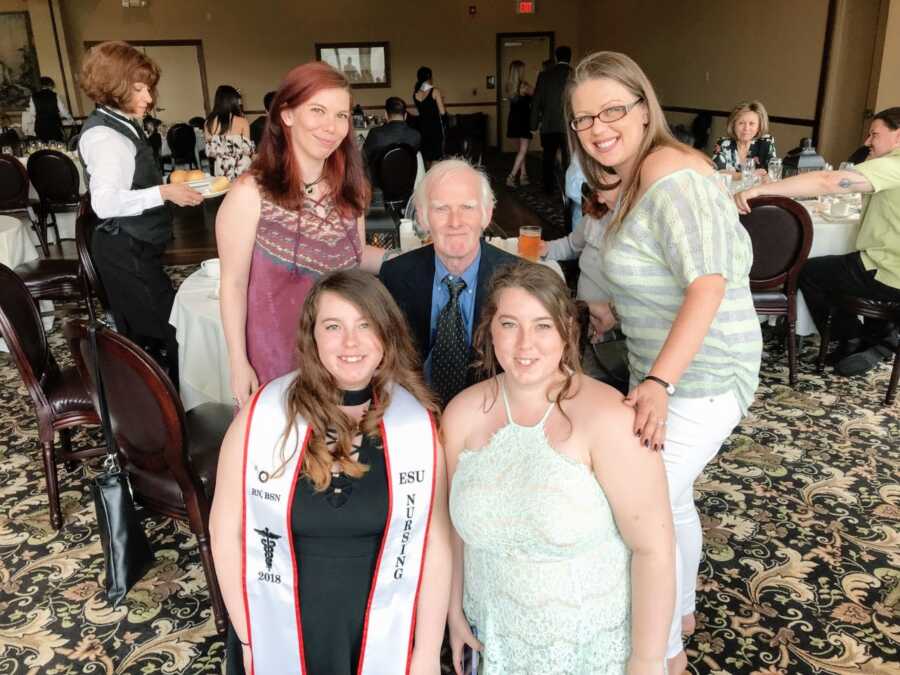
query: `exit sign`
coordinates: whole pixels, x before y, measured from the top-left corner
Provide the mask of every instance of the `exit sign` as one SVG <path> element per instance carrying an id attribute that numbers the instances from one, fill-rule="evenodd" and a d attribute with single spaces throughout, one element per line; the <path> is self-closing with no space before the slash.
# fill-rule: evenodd
<path id="1" fill-rule="evenodd" d="M 518 0 L 516 4 L 517 4 L 517 14 L 534 14 L 536 9 L 536 3 L 532 0 Z"/>

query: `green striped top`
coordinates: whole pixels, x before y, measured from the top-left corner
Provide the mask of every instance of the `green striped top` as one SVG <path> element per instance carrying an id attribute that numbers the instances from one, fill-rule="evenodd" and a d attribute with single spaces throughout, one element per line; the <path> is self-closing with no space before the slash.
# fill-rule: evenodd
<path id="1" fill-rule="evenodd" d="M 677 385 L 677 395 L 689 398 L 712 396 L 734 391 L 742 409 L 746 414 L 758 385 L 762 346 L 760 326 L 753 304 L 749 284 L 749 273 L 753 258 L 750 237 L 740 222 L 735 204 L 714 175 L 705 177 L 696 171 L 687 169 L 674 172 L 653 183 L 625 218 L 619 231 L 604 242 L 602 253 L 604 279 L 609 295 L 615 303 L 627 341 L 629 365 L 632 377 L 639 381 L 648 374 L 661 350 L 684 299 L 687 287 L 700 276 L 719 273 L 727 280 L 724 297 L 700 349 Z"/>

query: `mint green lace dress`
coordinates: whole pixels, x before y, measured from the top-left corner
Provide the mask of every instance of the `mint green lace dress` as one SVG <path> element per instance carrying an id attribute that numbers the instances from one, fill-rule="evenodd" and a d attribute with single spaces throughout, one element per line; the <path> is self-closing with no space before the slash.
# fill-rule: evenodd
<path id="1" fill-rule="evenodd" d="M 606 497 L 591 471 L 583 464 L 553 450 L 546 438 L 543 425 L 555 406 L 551 406 L 535 427 L 518 426 L 512 419 L 501 378 L 501 391 L 509 424 L 499 429 L 483 449 L 462 451 L 452 483 L 449 502 L 452 522 L 464 542 L 464 612 L 484 645 L 482 675 L 622 675 L 630 652 L 630 554 L 620 536 Z"/>

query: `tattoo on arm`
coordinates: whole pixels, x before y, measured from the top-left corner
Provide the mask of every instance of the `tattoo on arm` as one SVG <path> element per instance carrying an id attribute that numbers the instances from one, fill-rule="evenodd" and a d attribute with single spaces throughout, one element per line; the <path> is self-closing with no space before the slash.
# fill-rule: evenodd
<path id="1" fill-rule="evenodd" d="M 840 179 L 837 186 L 843 190 L 851 190 L 855 188 L 859 191 L 865 191 L 872 188 L 869 181 L 854 169 L 846 169 L 845 171 L 858 175 L 859 179 L 855 180 L 845 177 Z"/>

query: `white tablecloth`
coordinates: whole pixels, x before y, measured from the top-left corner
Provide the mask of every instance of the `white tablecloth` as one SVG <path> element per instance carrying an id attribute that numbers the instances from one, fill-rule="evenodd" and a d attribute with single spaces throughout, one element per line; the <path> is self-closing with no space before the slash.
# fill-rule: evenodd
<path id="1" fill-rule="evenodd" d="M 181 397 L 186 411 L 207 402 L 231 403 L 230 372 L 227 347 L 220 315 L 218 296 L 213 298 L 220 280 L 208 277 L 200 269 L 187 278 L 178 289 L 169 321 L 175 327 L 179 350 L 179 373 Z"/>
<path id="2" fill-rule="evenodd" d="M 34 244 L 29 237 L 30 228 L 18 218 L 10 216 L 0 216 L 0 262 L 12 269 L 23 263 L 36 260 L 39 256 Z"/>
<path id="3" fill-rule="evenodd" d="M 518 256 L 518 237 L 511 237 L 507 238 L 499 237 L 489 237 L 487 240 L 488 243 L 507 252 Z M 544 260 L 538 262 L 554 271 L 562 278 L 565 279 L 562 269 L 558 262 L 553 260 Z"/>
<path id="4" fill-rule="evenodd" d="M 62 212 L 56 214 L 56 219 L 61 239 L 75 239 L 75 228 L 77 213 L 73 212 Z M 79 158 L 75 155 L 68 155 L 73 159 L 79 175 L 79 194 L 83 195 L 87 190 L 87 186 L 81 162 Z M 30 199 L 37 200 L 38 195 L 33 185 L 30 185 L 29 194 Z M 32 228 L 29 234 L 35 246 L 39 244 L 36 233 Z M 17 157 L 18 161 L 27 168 L 27 157 Z M 37 214 L 33 213 L 33 209 L 28 209 L 33 219 L 37 223 Z M 55 231 L 51 230 L 52 234 L 48 234 L 52 242 L 55 235 Z"/>
<path id="5" fill-rule="evenodd" d="M 38 259 L 39 255 L 35 246 L 29 237 L 30 226 L 11 216 L 0 216 L 0 263 L 14 270 L 18 265 Z M 51 301 L 41 300 L 39 305 L 43 318 L 44 328 L 48 331 L 52 328 L 54 319 L 53 310 L 54 306 Z M 0 351 L 7 352 L 7 348 L 4 340 L 0 339 Z"/>
<path id="6" fill-rule="evenodd" d="M 821 215 L 819 205 L 815 202 L 802 202 L 809 212 L 812 218 L 813 230 L 813 241 L 809 255 L 809 259 L 830 255 L 842 255 L 856 250 L 856 241 L 860 226 L 860 218 L 858 213 L 841 219 L 827 219 Z M 802 292 L 798 292 L 797 299 L 797 315 L 796 334 L 801 335 L 817 334 L 817 330 L 810 314 L 804 298 Z"/>

